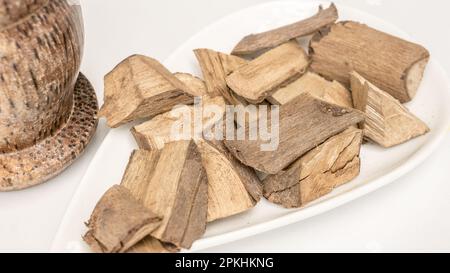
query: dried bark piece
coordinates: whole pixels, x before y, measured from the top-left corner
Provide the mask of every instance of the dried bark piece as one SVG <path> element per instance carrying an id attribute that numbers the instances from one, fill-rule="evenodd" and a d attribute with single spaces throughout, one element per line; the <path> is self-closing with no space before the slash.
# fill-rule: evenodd
<path id="1" fill-rule="evenodd" d="M 222 95 L 226 100 L 229 103 L 236 105 L 242 104 L 247 105 L 246 100 L 236 94 L 227 86 L 226 79 L 227 76 L 249 62 L 247 60 L 234 56 L 208 49 L 196 49 L 194 52 L 201 68 L 207 87 L 209 96 L 215 96 Z"/>
<path id="2" fill-rule="evenodd" d="M 168 111 L 174 106 L 180 104 L 193 104 L 193 92 L 156 60 L 142 55 L 132 55 L 120 63 L 109 73 L 105 77 L 105 102 L 99 113 L 99 117 L 106 117 L 109 127 L 117 127 L 131 121 L 143 118 L 149 118 Z"/>
<path id="3" fill-rule="evenodd" d="M 356 177 L 360 171 L 360 160 L 359 156 L 362 139 L 362 131 L 352 127 L 337 135 L 332 137 L 322 144 L 306 154 L 286 169 L 275 175 L 268 176 L 264 181 L 264 195 L 270 201 L 288 208 L 295 208 L 303 206 L 329 193 L 335 188 L 346 183 Z"/>
<path id="4" fill-rule="evenodd" d="M 203 80 L 188 73 L 184 73 L 176 72 L 178 73 L 174 73 L 174 76 L 188 87 L 190 91 L 190 93 L 197 97 L 202 97 L 208 95 L 208 93 L 206 85 L 204 81 Z"/>
<path id="5" fill-rule="evenodd" d="M 135 199 L 127 189 L 121 186 L 116 185 L 111 188 L 105 193 L 96 206 L 87 225 L 89 230 L 83 238 L 95 252 L 107 253 L 124 252 L 153 231 L 160 225 L 161 219 Z"/>
<path id="6" fill-rule="evenodd" d="M 374 29 L 362 24 L 354 22 L 340 22 L 313 37 L 310 45 L 312 60 L 311 67 L 313 71 L 327 78 L 337 80 L 349 88 L 350 82 L 349 72 L 356 71 L 365 78 L 403 103 L 411 100 L 415 95 L 422 79 L 425 68 L 430 56 L 428 51 L 424 47 L 401 39 Z"/>
<path id="7" fill-rule="evenodd" d="M 250 55 L 275 47 L 292 39 L 303 37 L 312 34 L 322 28 L 334 23 L 338 18 L 338 12 L 335 5 L 332 3 L 327 9 L 323 9 L 321 5 L 317 14 L 311 17 L 301 21 L 275 29 L 265 32 L 257 34 L 253 34 L 245 37 L 237 44 L 232 53 L 234 55 Z"/>
<path id="8" fill-rule="evenodd" d="M 297 80 L 285 87 L 281 88 L 272 95 L 267 100 L 273 104 L 280 105 L 285 104 L 301 94 L 306 92 L 315 97 L 340 106 L 351 108 L 353 107 L 352 98 L 350 92 L 343 85 L 336 81 L 329 81 L 318 75 L 311 72 L 307 72 Z"/>
<path id="9" fill-rule="evenodd" d="M 193 242 L 202 236 L 206 228 L 207 208 L 207 177 L 201 162 L 201 158 L 194 141 L 180 141 L 168 143 L 161 151 L 151 151 L 139 150 L 134 152 L 131 158 L 122 184 L 137 193 L 146 191 L 142 198 L 144 205 L 162 217 L 162 222 L 158 229 L 152 232 L 151 236 L 165 243 L 169 243 L 181 248 L 190 248 Z M 145 246 L 141 249 L 145 250 Z"/>
<path id="10" fill-rule="evenodd" d="M 162 149 L 166 143 L 169 143 L 176 140 L 172 134 L 173 127 L 180 122 L 180 116 L 174 116 L 172 112 L 168 112 L 155 117 L 149 121 L 133 127 L 131 131 L 138 145 L 142 149 L 146 149 L 150 150 L 157 149 Z M 211 115 L 204 115 L 202 121 L 202 132 L 196 132 L 194 126 L 194 106 L 187 106 L 186 111 L 190 111 L 191 115 L 191 124 L 192 126 L 190 130 L 192 138 L 196 137 L 196 133 L 200 134 L 206 130 L 214 127 L 218 121 L 222 119 L 226 109 L 225 100 L 220 96 L 212 98 L 205 96 L 203 98 L 203 106 L 215 106 L 219 116 Z"/>
<path id="11" fill-rule="evenodd" d="M 258 178 L 254 170 L 244 165 L 231 155 L 224 145 L 222 141 L 215 141 L 211 142 L 203 140 L 198 140 L 197 145 L 202 157 L 203 166 L 205 167 L 208 178 L 208 222 L 228 217 L 248 210 L 255 206 L 262 196 L 262 187 Z"/>
<path id="12" fill-rule="evenodd" d="M 307 93 L 300 95 L 291 101 L 279 107 L 279 144 L 277 149 L 273 151 L 261 151 L 261 145 L 269 142 L 259 138 L 256 140 L 225 140 L 225 144 L 233 154 L 244 164 L 264 173 L 275 174 L 287 167 L 306 152 L 322 143 L 327 139 L 345 130 L 350 126 L 358 123 L 364 120 L 364 114 L 357 110 L 338 106 L 315 98 Z M 247 136 L 249 128 L 256 126 L 255 124 L 247 124 L 245 127 Z M 268 125 L 269 130 L 271 130 L 271 122 L 269 118 Z"/>
<path id="13" fill-rule="evenodd" d="M 256 59 L 239 68 L 226 78 L 227 85 L 238 95 L 244 98 L 251 103 L 259 103 L 263 101 L 269 96 L 273 94 L 279 88 L 297 79 L 304 74 L 309 65 L 309 61 L 308 57 L 304 51 L 296 41 L 291 41 L 267 52 Z"/>
<path id="14" fill-rule="evenodd" d="M 376 143 L 386 148 L 391 147 L 406 142 L 411 139 L 428 133 L 430 130 L 426 124 L 414 115 L 396 99 L 369 82 L 356 72 L 351 72 L 351 86 L 354 103 L 356 108 L 362 111 L 366 114 L 366 120 L 361 127 L 364 131 L 364 136 Z"/>

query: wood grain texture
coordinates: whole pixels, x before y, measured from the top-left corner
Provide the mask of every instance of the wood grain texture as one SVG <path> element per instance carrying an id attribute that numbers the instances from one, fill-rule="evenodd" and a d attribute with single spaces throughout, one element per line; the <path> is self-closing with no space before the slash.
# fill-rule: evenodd
<path id="1" fill-rule="evenodd" d="M 403 143 L 429 132 L 430 130 L 426 124 L 414 115 L 396 99 L 369 82 L 356 72 L 351 72 L 351 86 L 353 98 L 356 108 L 364 112 L 366 116 L 366 121 L 360 125 L 364 132 L 364 136 L 368 139 L 386 148 L 388 148 Z"/>
<path id="2" fill-rule="evenodd" d="M 242 66 L 248 63 L 247 60 L 234 56 L 208 49 L 196 49 L 194 52 L 202 71 L 202 73 L 206 83 L 209 95 L 213 97 L 214 96 L 220 95 L 224 97 L 228 103 L 236 105 L 242 104 L 246 105 L 247 103 L 244 99 L 236 94 L 227 86 L 226 79 L 227 76 Z"/>
<path id="3" fill-rule="evenodd" d="M 430 56 L 428 51 L 423 47 L 382 32 L 359 23 L 349 21 L 338 23 L 315 35 L 312 40 L 310 46 L 312 62 L 311 69 L 315 72 L 327 78 L 337 80 L 349 88 L 350 82 L 349 72 L 355 71 L 371 82 L 403 103 L 411 100 L 416 93 L 422 79 L 424 70 Z"/>
<path id="4" fill-rule="evenodd" d="M 323 9 L 320 5 L 318 13 L 311 17 L 301 21 L 262 33 L 249 35 L 243 38 L 235 47 L 232 52 L 233 55 L 251 55 L 280 45 L 290 40 L 310 35 L 322 28 L 334 23 L 338 18 L 338 12 L 335 5 L 332 3 L 327 9 Z"/>
<path id="5" fill-rule="evenodd" d="M 175 75 L 174 76 L 184 84 L 187 86 L 191 93 L 193 95 L 197 97 L 202 97 L 208 95 L 208 91 L 205 82 L 201 79 L 188 73 L 184 73 L 178 72 L 173 74 Z"/>
<path id="6" fill-rule="evenodd" d="M 17 151 L 33 146 L 56 133 L 67 121 L 72 110 L 73 102 L 73 90 L 78 74 L 81 59 L 83 44 L 83 29 L 79 10 L 69 5 L 66 0 L 35 1 L 16 1 L 6 0 L 0 2 L 0 14 L 4 25 L 0 27 L 0 153 L 5 153 Z"/>
<path id="7" fill-rule="evenodd" d="M 157 149 L 162 149 L 166 143 L 169 143 L 176 140 L 176 135 L 172 135 L 174 126 L 178 126 L 182 120 L 180 116 L 175 116 L 171 111 L 157 116 L 148 121 L 133 127 L 131 131 L 138 145 L 142 149 L 146 149 L 150 150 Z M 203 133 L 210 129 L 214 130 L 217 123 L 222 120 L 225 113 L 226 108 L 225 100 L 220 96 L 212 98 L 204 95 L 202 103 L 203 107 L 210 106 L 214 106 L 219 116 L 213 115 L 206 115 L 201 107 L 200 111 L 203 113 L 202 123 L 200 127 L 201 131 L 197 132 L 194 126 L 194 106 L 186 106 L 185 110 L 190 113 L 191 126 L 190 131 L 190 136 L 192 139 L 200 137 L 203 137 Z M 180 129 L 184 129 L 184 123 L 180 128 Z"/>
<path id="8" fill-rule="evenodd" d="M 94 252 L 103 253 L 111 253 L 124 252 L 153 231 L 160 225 L 161 219 L 135 199 L 128 189 L 117 185 L 109 189 L 102 197 L 97 204 L 87 224 L 89 231 L 82 237 Z"/>
<path id="9" fill-rule="evenodd" d="M 225 140 L 225 144 L 233 154 L 235 156 L 246 165 L 250 166 L 259 171 L 269 174 L 277 174 L 307 152 L 325 141 L 325 140 L 364 120 L 364 114 L 357 110 L 341 107 L 315 98 L 307 93 L 300 95 L 291 101 L 279 107 L 279 143 L 278 148 L 274 151 L 261 151 L 261 144 L 268 143 L 259 138 L 256 140 Z M 247 124 L 245 129 L 251 128 L 252 124 Z"/>
<path id="10" fill-rule="evenodd" d="M 161 151 L 147 151 L 143 150 L 135 151 L 131 158 L 122 184 L 140 196 L 139 192 L 145 192 L 145 196 L 141 197 L 145 206 L 154 212 L 162 218 L 162 224 L 158 229 L 151 233 L 152 237 L 165 243 L 169 243 L 184 248 L 190 248 L 193 242 L 202 236 L 206 228 L 207 210 L 207 177 L 201 162 L 201 158 L 194 141 L 180 141 L 167 144 Z M 135 177 L 143 177 L 138 179 Z"/>
<path id="11" fill-rule="evenodd" d="M 288 208 L 295 208 L 303 206 L 329 193 L 335 188 L 350 181 L 358 175 L 360 171 L 360 160 L 359 156 L 362 139 L 362 131 L 352 127 L 341 133 L 332 137 L 322 144 L 310 151 L 286 169 L 277 174 L 268 176 L 264 181 L 264 195 L 270 201 Z"/>
<path id="12" fill-rule="evenodd" d="M 108 125 L 111 127 L 117 127 L 128 122 L 144 118 L 149 118 L 168 111 L 178 104 L 192 104 L 195 91 L 192 91 L 156 60 L 152 58 L 140 55 L 133 55 L 124 60 L 105 76 L 105 102 L 100 111 L 99 116 L 107 118 Z"/>
<path id="13" fill-rule="evenodd" d="M 198 146 L 207 175 L 208 179 L 208 222 L 228 217 L 248 210 L 255 206 L 259 201 L 262 195 L 262 187 L 258 178 L 254 170 L 242 164 L 227 150 L 222 141 L 206 141 L 201 139 L 196 142 Z"/>
<path id="14" fill-rule="evenodd" d="M 291 41 L 265 53 L 256 59 L 241 67 L 226 78 L 227 85 L 238 95 L 244 98 L 251 103 L 260 103 L 279 89 L 297 79 L 306 72 L 309 65 L 309 61 L 308 57 L 304 51 L 296 41 Z"/>
<path id="15" fill-rule="evenodd" d="M 90 83 L 84 75 L 80 74 L 73 93 L 73 110 L 67 121 L 63 126 L 54 132 L 54 135 L 49 137 L 33 146 L 14 152 L 4 154 L 0 153 L 0 191 L 8 191 L 24 189 L 42 183 L 53 177 L 61 172 L 78 158 L 90 142 L 95 132 L 98 122 L 96 115 L 98 110 L 98 106 L 95 91 Z"/>
<path id="16" fill-rule="evenodd" d="M 285 104 L 301 94 L 307 93 L 319 99 L 345 107 L 352 108 L 353 106 L 351 94 L 343 85 L 336 81 L 329 81 L 318 75 L 311 72 L 307 72 L 297 80 L 286 86 L 277 90 L 274 94 L 266 99 L 273 104 L 280 105 Z"/>

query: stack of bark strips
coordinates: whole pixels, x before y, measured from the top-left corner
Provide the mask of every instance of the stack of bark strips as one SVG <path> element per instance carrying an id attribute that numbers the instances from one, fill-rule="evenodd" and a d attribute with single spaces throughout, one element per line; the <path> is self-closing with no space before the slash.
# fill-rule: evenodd
<path id="1" fill-rule="evenodd" d="M 302 207 L 327 194 L 337 187 L 349 182 L 359 175 L 361 164 L 360 152 L 364 138 L 386 148 L 397 145 L 429 132 L 427 125 L 408 111 L 402 103 L 411 100 L 417 91 L 430 54 L 422 47 L 355 22 L 338 22 L 337 8 L 333 4 L 312 17 L 271 31 L 247 36 L 238 43 L 231 55 L 206 48 L 193 50 L 205 80 L 186 73 L 171 73 L 154 59 L 139 55 L 130 56 L 105 77 L 105 103 L 101 111 L 111 127 L 142 119 L 148 120 L 131 129 L 139 148 L 131 156 L 120 186 L 114 186 L 100 200 L 88 223 L 89 229 L 84 238 L 95 252 L 172 252 L 189 247 L 204 234 L 208 222 L 226 218 L 252 209 L 263 196 L 269 201 L 288 208 Z M 224 132 L 231 124 L 223 122 L 228 113 L 228 104 L 245 108 L 264 105 L 277 110 L 278 116 L 264 117 L 269 131 L 278 130 L 278 134 L 240 140 L 226 138 Z M 243 130 L 246 136 L 263 121 L 260 115 L 239 120 L 232 120 L 231 127 Z M 312 34 L 309 55 L 297 42 L 298 38 L 306 39 Z M 277 144 L 275 149 L 261 149 L 262 145 L 272 141 Z M 182 137 L 174 137 L 174 128 L 182 132 Z M 203 112 L 198 113 L 199 106 L 203 106 Z M 194 126 L 199 120 L 202 126 Z"/>

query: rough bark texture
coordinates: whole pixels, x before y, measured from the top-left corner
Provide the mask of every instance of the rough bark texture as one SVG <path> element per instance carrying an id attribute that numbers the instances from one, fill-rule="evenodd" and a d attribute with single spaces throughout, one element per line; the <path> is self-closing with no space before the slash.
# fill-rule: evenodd
<path id="1" fill-rule="evenodd" d="M 226 140 L 225 143 L 231 152 L 243 163 L 259 171 L 270 174 L 276 174 L 288 166 L 311 149 L 322 143 L 327 139 L 345 130 L 350 126 L 363 121 L 364 117 L 363 113 L 357 110 L 342 107 L 317 99 L 310 95 L 305 93 L 300 95 L 291 101 L 285 104 L 280 106 L 279 133 L 279 143 L 278 148 L 274 151 L 261 151 L 261 144 L 268 143 L 259 138 L 257 141 L 249 140 Z M 245 128 L 247 130 L 256 124 L 247 124 Z"/>
<path id="2" fill-rule="evenodd" d="M 423 47 L 379 31 L 362 24 L 354 22 L 340 22 L 317 34 L 313 38 L 310 45 L 312 60 L 311 67 L 313 71 L 330 79 L 334 79 L 349 87 L 350 83 L 349 72 L 356 71 L 369 81 L 399 100 L 403 103 L 411 100 L 415 95 L 422 79 L 424 70 L 430 56 L 428 51 Z"/>
<path id="3" fill-rule="evenodd" d="M 281 105 L 285 104 L 301 94 L 308 93 L 313 96 L 322 100 L 339 105 L 339 106 L 351 108 L 353 107 L 352 98 L 350 93 L 343 85 L 336 81 L 329 81 L 314 73 L 308 72 L 297 80 L 275 92 L 272 96 L 268 97 L 268 101 L 274 104 Z"/>
<path id="4" fill-rule="evenodd" d="M 203 140 L 198 140 L 197 144 L 202 157 L 203 166 L 205 167 L 208 178 L 208 222 L 227 217 L 243 212 L 255 206 L 262 196 L 262 188 L 259 180 L 254 170 L 244 165 L 234 158 L 221 141 L 216 141 L 210 142 Z"/>
<path id="5" fill-rule="evenodd" d="M 242 104 L 246 105 L 246 100 L 236 94 L 227 86 L 226 79 L 227 76 L 242 66 L 248 63 L 248 61 L 244 59 L 208 49 L 196 49 L 194 51 L 202 71 L 207 87 L 209 96 L 213 97 L 220 95 L 224 97 L 228 103 L 236 105 Z"/>
<path id="6" fill-rule="evenodd" d="M 414 115 L 396 99 L 369 82 L 356 72 L 351 72 L 351 86 L 354 103 L 356 108 L 362 111 L 366 114 L 366 121 L 360 125 L 364 132 L 364 136 L 370 140 L 386 148 L 391 147 L 406 142 L 411 139 L 425 134 L 429 132 L 428 126 L 422 121 Z"/>
<path id="7" fill-rule="evenodd" d="M 96 115 L 98 110 L 98 106 L 95 91 L 89 81 L 81 74 L 80 74 L 74 89 L 73 98 L 73 110 L 67 121 L 62 127 L 58 129 L 50 136 L 30 147 L 17 151 L 8 153 L 0 154 L 0 191 L 8 191 L 24 189 L 41 183 L 53 177 L 61 172 L 78 158 L 82 153 L 91 140 L 96 130 L 98 121 Z"/>
<path id="8" fill-rule="evenodd" d="M 96 206 L 87 225 L 90 230 L 82 237 L 89 245 L 94 252 L 106 253 L 125 252 L 132 246 L 156 229 L 161 224 L 161 219 L 135 199 L 127 189 L 121 186 L 116 185 L 109 189 L 100 200 Z"/>
<path id="9" fill-rule="evenodd" d="M 322 144 L 306 154 L 286 169 L 275 175 L 268 176 L 264 181 L 264 195 L 270 201 L 288 208 L 294 208 L 306 205 L 308 203 L 317 199 L 330 192 L 335 188 L 353 179 L 359 174 L 360 168 L 360 160 L 359 156 L 362 139 L 362 131 L 355 128 L 350 128 L 345 131 L 337 135 L 332 137 Z"/>
<path id="10" fill-rule="evenodd" d="M 99 116 L 107 118 L 108 125 L 111 127 L 117 127 L 131 121 L 143 118 L 149 118 L 168 111 L 178 104 L 192 104 L 196 92 L 192 91 L 156 60 L 142 55 L 133 55 L 124 60 L 105 76 L 105 102 L 100 111 Z"/>
<path id="11" fill-rule="evenodd" d="M 205 230 L 207 214 L 207 177 L 201 162 L 201 158 L 194 141 L 180 141 L 167 144 L 161 151 L 147 151 L 143 150 L 135 151 L 130 160 L 122 184 L 133 191 L 136 196 L 142 196 L 141 191 L 146 193 L 141 199 L 146 207 L 153 211 L 162 218 L 162 225 L 152 233 L 152 237 L 165 243 L 169 243 L 184 248 L 190 248 L 193 242 L 202 236 Z"/>
<path id="12" fill-rule="evenodd" d="M 170 112 L 156 116 L 151 120 L 134 127 L 131 131 L 138 145 L 142 149 L 146 149 L 150 150 L 155 149 L 162 149 L 165 144 L 177 140 L 176 137 L 181 132 L 172 132 L 175 125 L 176 127 L 184 128 L 180 126 L 176 126 L 182 121 L 182 117 L 174 115 Z M 219 96 L 214 98 L 210 98 L 207 96 L 203 96 L 203 106 L 213 106 L 217 110 L 217 114 L 210 114 L 203 112 L 204 108 L 199 110 L 204 113 L 200 130 L 197 133 L 194 126 L 194 106 L 187 106 L 182 110 L 190 114 L 191 125 L 190 134 L 189 134 L 192 139 L 199 137 L 202 137 L 204 132 L 209 129 L 214 129 L 218 121 L 222 120 L 225 112 L 225 102 L 223 98 Z"/>
<path id="13" fill-rule="evenodd" d="M 227 85 L 238 95 L 244 98 L 251 103 L 259 103 L 263 101 L 269 96 L 276 92 L 278 88 L 288 84 L 297 79 L 304 74 L 309 64 L 308 56 L 296 41 L 291 41 L 267 52 L 256 59 L 239 68 L 226 78 Z"/>
<path id="14" fill-rule="evenodd" d="M 253 34 L 245 37 L 237 44 L 232 53 L 234 55 L 250 55 L 275 47 L 292 39 L 303 37 L 312 34 L 318 30 L 335 22 L 338 18 L 338 12 L 334 4 L 331 4 L 329 8 L 323 9 L 321 5 L 317 14 L 304 20 L 269 31 L 257 34 Z"/>

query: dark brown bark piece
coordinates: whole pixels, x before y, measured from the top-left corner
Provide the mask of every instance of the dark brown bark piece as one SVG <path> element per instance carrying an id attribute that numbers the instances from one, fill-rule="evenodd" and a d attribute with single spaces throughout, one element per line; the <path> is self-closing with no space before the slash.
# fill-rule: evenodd
<path id="1" fill-rule="evenodd" d="M 196 92 L 191 90 L 161 64 L 156 60 L 152 58 L 140 55 L 132 55 L 120 63 L 109 73 L 105 77 L 105 104 L 100 108 L 99 116 L 107 118 L 108 125 L 111 127 L 117 127 L 128 122 L 144 118 L 149 118 L 168 111 L 178 104 L 192 104 Z"/>
<path id="2" fill-rule="evenodd" d="M 350 87 L 350 72 L 355 71 L 379 88 L 385 91 L 403 103 L 411 100 L 415 95 L 422 79 L 425 68 L 430 56 L 429 52 L 423 47 L 356 22 L 347 21 L 338 23 L 319 33 L 314 36 L 310 45 L 312 62 L 311 69 L 315 72 L 329 79 L 333 79 L 343 83 L 346 87 Z"/>
<path id="3" fill-rule="evenodd" d="M 257 34 L 253 34 L 245 37 L 234 47 L 232 54 L 235 55 L 250 55 L 275 47 L 292 39 L 307 36 L 326 26 L 334 23 L 338 18 L 338 12 L 335 5 L 332 3 L 327 9 L 323 9 L 321 5 L 317 14 L 304 20 L 272 30 Z"/>
<path id="4" fill-rule="evenodd" d="M 327 139 L 364 120 L 364 114 L 358 110 L 346 108 L 331 104 L 313 97 L 306 93 L 300 95 L 291 101 L 279 107 L 279 144 L 276 150 L 272 151 L 261 151 L 261 144 L 266 144 L 270 141 L 263 141 L 260 137 L 256 140 L 225 140 L 225 145 L 229 148 L 230 152 L 246 165 L 250 166 L 259 171 L 269 174 L 275 174 L 287 167 L 297 159 L 313 148 L 321 144 Z M 249 128 L 254 127 L 257 120 L 245 125 L 245 128 L 247 137 Z M 271 131 L 271 122 L 269 119 L 268 126 Z"/>
<path id="5" fill-rule="evenodd" d="M 297 79 L 305 73 L 309 63 L 308 57 L 304 51 L 296 41 L 290 41 L 271 50 L 238 69 L 226 78 L 227 85 L 238 95 L 244 98 L 251 103 L 260 103 L 275 92 L 281 87 Z"/>
<path id="6" fill-rule="evenodd" d="M 94 252 L 107 253 L 125 252 L 132 246 L 156 229 L 161 224 L 161 219 L 147 208 L 143 206 L 141 202 L 137 201 L 127 189 L 121 186 L 116 185 L 111 188 L 105 193 L 96 206 L 87 225 L 90 230 L 82 237 L 89 245 Z"/>

